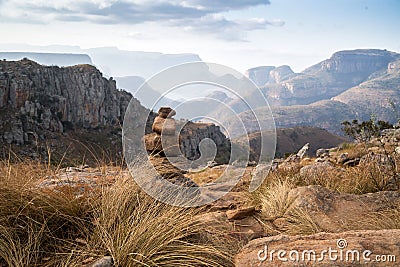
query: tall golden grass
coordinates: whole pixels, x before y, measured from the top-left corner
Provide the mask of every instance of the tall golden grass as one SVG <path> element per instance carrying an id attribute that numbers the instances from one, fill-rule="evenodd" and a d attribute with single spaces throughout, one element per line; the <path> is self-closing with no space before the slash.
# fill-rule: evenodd
<path id="1" fill-rule="evenodd" d="M 101 187 L 82 192 L 78 188 L 68 187 L 54 189 L 37 188 L 37 183 L 46 176 L 55 174 L 50 166 L 35 162 L 11 163 L 3 160 L 0 164 L 0 265 L 15 266 L 81 266 L 105 255 L 111 255 L 115 266 L 233 266 L 232 258 L 237 248 L 227 234 L 219 232 L 199 222 L 195 217 L 201 210 L 194 208 L 180 208 L 161 203 L 148 196 L 138 188 L 132 179 L 121 176 L 114 185 Z"/>

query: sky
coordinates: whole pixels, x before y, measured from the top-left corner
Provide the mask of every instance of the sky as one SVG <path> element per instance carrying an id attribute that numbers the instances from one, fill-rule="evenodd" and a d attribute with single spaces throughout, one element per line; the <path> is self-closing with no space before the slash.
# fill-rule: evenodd
<path id="1" fill-rule="evenodd" d="M 205 61 L 223 64 L 243 72 L 252 67 L 267 65 L 290 65 L 294 71 L 298 72 L 311 65 L 330 57 L 335 51 L 362 48 L 376 48 L 400 52 L 400 0 L 264 0 L 112 0 L 108 1 L 102 0 L 0 0 L 0 46 L 13 51 L 13 44 L 48 45 L 72 45 L 87 48 L 110 46 L 125 50 L 170 53 L 196 53 Z"/>

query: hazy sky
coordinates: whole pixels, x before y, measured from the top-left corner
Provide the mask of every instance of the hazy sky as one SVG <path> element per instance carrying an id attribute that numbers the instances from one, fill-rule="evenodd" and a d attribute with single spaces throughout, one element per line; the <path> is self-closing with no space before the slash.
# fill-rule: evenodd
<path id="1" fill-rule="evenodd" d="M 274 0 L 188 0 L 184 1 L 176 0 L 68 0 L 0 0 L 0 44 L 23 43 L 37 45 L 59 44 L 64 45 L 76 45 L 86 48 L 106 46 L 115 46 L 123 50 L 154 51 L 168 53 L 197 53 L 205 61 L 224 64 L 242 71 L 254 66 L 290 64 L 296 72 L 330 56 L 334 52 L 339 50 L 361 48 L 377 48 L 400 52 L 400 0 Z M 13 50 L 11 44 L 8 49 Z"/>

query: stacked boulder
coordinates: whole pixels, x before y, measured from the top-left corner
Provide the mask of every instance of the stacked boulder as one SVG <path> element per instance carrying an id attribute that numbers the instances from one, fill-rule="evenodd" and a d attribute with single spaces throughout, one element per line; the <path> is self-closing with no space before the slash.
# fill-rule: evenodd
<path id="1" fill-rule="evenodd" d="M 144 141 L 146 149 L 149 155 L 149 159 L 152 164 L 160 176 L 174 184 L 190 187 L 197 187 L 197 184 L 183 175 L 187 172 L 175 166 L 168 160 L 168 157 L 175 157 L 180 154 L 179 139 L 180 139 L 176 132 L 176 121 L 172 117 L 177 114 L 174 110 L 168 107 L 161 107 L 158 112 L 158 115 L 155 119 L 152 126 L 152 132 L 144 136 Z"/>
<path id="2" fill-rule="evenodd" d="M 177 114 L 174 110 L 168 107 L 161 107 L 159 110 L 158 115 L 155 119 L 152 126 L 152 133 L 145 135 L 145 141 L 146 149 L 151 155 L 168 156 L 175 156 L 179 155 L 179 136 L 176 135 L 176 121 L 172 117 Z"/>

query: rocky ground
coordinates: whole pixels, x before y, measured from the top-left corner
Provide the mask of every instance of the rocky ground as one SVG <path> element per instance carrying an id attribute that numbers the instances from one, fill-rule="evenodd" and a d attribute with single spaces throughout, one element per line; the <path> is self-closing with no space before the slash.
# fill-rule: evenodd
<path id="1" fill-rule="evenodd" d="M 398 266 L 400 258 L 400 246 L 398 242 L 400 235 L 400 183 L 398 167 L 400 156 L 400 130 L 386 130 L 382 136 L 363 144 L 350 144 L 328 149 L 321 149 L 317 151 L 318 158 L 309 158 L 302 152 L 284 159 L 275 160 L 275 166 L 262 186 L 256 192 L 248 193 L 248 187 L 254 167 L 248 167 L 244 176 L 234 189 L 222 198 L 202 208 L 198 220 L 213 228 L 225 232 L 239 242 L 242 248 L 235 258 L 235 266 L 315 266 Z M 36 185 L 41 188 L 50 188 L 55 190 L 59 187 L 67 186 L 79 188 L 78 192 L 105 185 L 111 187 L 117 177 L 130 177 L 129 172 L 106 169 L 95 169 L 82 166 L 75 168 L 61 169 L 57 175 L 46 177 Z M 226 165 L 217 165 L 195 174 L 184 174 L 199 185 L 213 182 L 224 170 Z M 112 266 L 98 263 L 91 266 Z"/>

